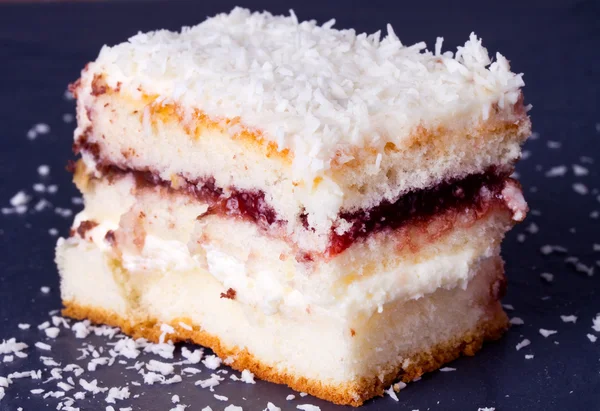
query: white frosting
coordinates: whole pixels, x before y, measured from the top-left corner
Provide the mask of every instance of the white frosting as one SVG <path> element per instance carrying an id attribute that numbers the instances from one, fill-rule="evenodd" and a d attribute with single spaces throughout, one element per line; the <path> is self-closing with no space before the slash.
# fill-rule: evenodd
<path id="1" fill-rule="evenodd" d="M 144 247 L 140 255 L 136 255 L 123 253 L 122 262 L 124 267 L 131 271 L 147 270 L 164 272 L 169 271 L 181 272 L 179 271 L 190 271 L 198 268 L 197 262 L 191 257 L 186 244 L 175 240 L 164 240 L 152 235 L 146 235 L 145 240 Z"/>
<path id="2" fill-rule="evenodd" d="M 335 155 L 342 162 L 352 160 L 350 148 L 369 146 L 381 151 L 387 142 L 401 143 L 416 126 L 434 127 L 444 121 L 466 116 L 474 121 L 487 119 L 493 104 L 510 111 L 519 98 L 523 82 L 520 74 L 511 73 L 507 59 L 497 53 L 494 63 L 474 33 L 455 54 L 441 51 L 441 38 L 436 42 L 435 52 L 427 51 L 423 42 L 410 46 L 403 45 L 389 24 L 385 38 L 378 32 L 370 35 L 332 28 L 333 19 L 320 27 L 315 21 L 299 22 L 293 12 L 287 17 L 235 8 L 230 14 L 220 14 L 194 27 L 184 27 L 179 34 L 163 30 L 134 36 L 124 43 L 102 49 L 98 58 L 83 74 L 84 87 L 91 87 L 91 80 L 96 73 L 103 73 L 109 85 L 115 88 L 119 82 L 122 90 L 135 97 L 143 93 L 159 96 L 165 102 L 176 101 L 186 108 L 198 108 L 214 117 L 241 118 L 245 126 L 262 131 L 264 138 L 292 151 L 295 176 L 305 179 L 325 173 Z M 239 131 L 239 126 L 233 126 L 232 133 Z"/>
<path id="3" fill-rule="evenodd" d="M 482 255 L 478 250 L 467 247 L 460 251 L 449 255 L 443 254 L 419 263 L 407 263 L 387 271 L 357 278 L 345 286 L 331 281 L 340 277 L 341 273 L 333 273 L 318 280 L 297 272 L 293 281 L 298 287 L 293 287 L 283 271 L 283 265 L 273 261 L 266 261 L 257 269 L 250 269 L 248 263 L 225 252 L 212 245 L 204 245 L 207 265 L 203 266 L 196 258 L 189 253 L 187 245 L 182 242 L 173 240 L 164 240 L 148 234 L 140 256 L 123 252 L 123 266 L 130 271 L 186 272 L 205 269 L 222 284 L 225 289 L 231 288 L 236 290 L 236 298 L 245 303 L 261 308 L 265 314 L 271 315 L 287 308 L 295 308 L 302 305 L 319 307 L 340 315 L 355 310 L 363 310 L 367 311 L 379 309 L 388 302 L 400 299 L 418 299 L 440 288 L 466 287 L 473 274 L 472 267 L 482 258 L 490 256 L 495 250 L 489 249 Z"/>

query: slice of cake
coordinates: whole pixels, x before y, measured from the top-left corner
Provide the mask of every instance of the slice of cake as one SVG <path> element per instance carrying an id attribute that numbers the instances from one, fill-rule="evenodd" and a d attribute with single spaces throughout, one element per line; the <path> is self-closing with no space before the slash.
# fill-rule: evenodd
<path id="1" fill-rule="evenodd" d="M 319 27 L 315 22 L 237 9 L 176 33 L 164 31 L 136 35 L 121 45 L 103 48 L 97 60 L 88 64 L 72 88 L 78 102 L 74 150 L 82 156 L 74 166 L 75 182 L 85 198 L 85 208 L 75 219 L 70 238 L 58 241 L 57 256 L 66 315 L 121 327 L 126 334 L 157 340 L 165 323 L 171 341 L 188 340 L 209 347 L 232 367 L 339 404 L 359 405 L 386 389 L 397 377 L 407 382 L 464 354 L 473 355 L 485 340 L 498 338 L 509 324 L 499 302 L 506 286 L 499 244 L 507 230 L 528 211 L 519 184 L 509 177 L 531 127 L 521 95 L 522 75 L 511 73 L 507 60 L 498 53 L 493 62 L 475 34 L 455 53 L 441 51 L 442 38 L 431 53 L 423 42 L 405 47 L 388 25 L 386 37 L 333 29 L 333 20 Z"/>

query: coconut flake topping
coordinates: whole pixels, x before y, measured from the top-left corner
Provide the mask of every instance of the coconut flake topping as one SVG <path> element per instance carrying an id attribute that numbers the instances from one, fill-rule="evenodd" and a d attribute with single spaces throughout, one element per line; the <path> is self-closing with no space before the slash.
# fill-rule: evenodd
<path id="1" fill-rule="evenodd" d="M 135 35 L 126 42 L 112 47 L 104 46 L 98 58 L 83 74 L 84 87 L 90 87 L 94 75 L 103 73 L 109 86 L 122 89 L 135 98 L 143 94 L 158 95 L 163 104 L 176 101 L 186 108 L 196 108 L 215 118 L 240 118 L 244 126 L 260 133 L 263 138 L 276 144 L 279 150 L 288 149 L 293 153 L 295 171 L 301 176 L 321 174 L 328 169 L 333 158 L 353 158 L 343 154 L 357 147 L 383 148 L 387 142 L 400 143 L 418 126 L 435 127 L 441 122 L 462 115 L 473 121 L 487 120 L 493 107 L 510 112 L 519 99 L 523 82 L 521 74 L 512 73 L 505 57 L 498 53 L 493 62 L 480 40 L 473 32 L 467 42 L 454 53 L 441 51 L 443 39 L 437 38 L 434 53 L 422 42 L 409 46 L 403 44 L 389 24 L 385 37 L 379 32 L 358 34 L 352 29 L 340 30 L 332 28 L 335 22 L 331 20 L 320 26 L 315 20 L 299 22 L 292 10 L 289 16 L 275 16 L 267 12 L 259 13 L 236 7 L 228 14 L 219 14 L 196 26 L 183 28 L 180 33 L 163 30 Z"/>

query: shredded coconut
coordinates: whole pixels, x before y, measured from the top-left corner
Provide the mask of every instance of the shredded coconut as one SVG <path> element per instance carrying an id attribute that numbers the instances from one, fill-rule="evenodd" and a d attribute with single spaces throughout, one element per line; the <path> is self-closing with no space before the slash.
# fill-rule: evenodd
<path id="1" fill-rule="evenodd" d="M 519 317 L 514 317 L 510 319 L 510 324 L 515 325 L 523 325 L 524 323 L 523 319 L 522 319 Z"/>
<path id="2" fill-rule="evenodd" d="M 597 332 L 600 332 L 600 313 L 591 321 L 593 322 L 592 329 Z"/>
<path id="3" fill-rule="evenodd" d="M 562 321 L 566 323 L 570 322 L 572 323 L 576 323 L 577 319 L 577 316 L 573 315 L 561 315 L 560 317 Z"/>
<path id="4" fill-rule="evenodd" d="M 557 331 L 555 330 L 539 329 L 540 334 L 544 337 L 546 338 L 549 336 L 557 333 Z"/>
<path id="5" fill-rule="evenodd" d="M 556 166 L 549 169 L 545 174 L 546 177 L 555 177 L 564 176 L 567 172 L 567 167 L 563 165 L 559 166 Z"/>
<path id="6" fill-rule="evenodd" d="M 212 370 L 216 369 L 220 366 L 222 361 L 221 360 L 218 356 L 214 355 L 210 355 L 205 358 L 202 362 L 206 367 Z"/>
<path id="7" fill-rule="evenodd" d="M 541 278 L 548 282 L 552 282 L 554 278 L 554 275 L 550 273 L 543 273 L 539 275 Z"/>
<path id="8" fill-rule="evenodd" d="M 47 165 L 40 165 L 39 167 L 38 165 L 37 171 L 40 176 L 48 176 L 50 172 L 50 167 Z"/>
<path id="9" fill-rule="evenodd" d="M 475 33 L 456 53 L 440 51 L 439 56 L 427 50 L 424 41 L 407 47 L 398 38 L 389 24 L 384 39 L 377 34 L 356 34 L 354 30 L 335 30 L 328 24 L 319 27 L 315 21 L 298 22 L 295 16 L 274 16 L 268 13 L 255 13 L 236 7 L 231 13 L 217 15 L 196 26 L 183 28 L 180 34 L 164 30 L 133 36 L 128 42 L 112 47 L 103 47 L 98 58 L 84 75 L 91 79 L 98 72 L 105 73 L 107 83 L 114 88 L 119 81 L 122 88 L 135 97 L 140 95 L 138 86 L 147 94 L 160 95 L 165 102 L 176 100 L 186 107 L 199 107 L 212 117 L 241 117 L 248 127 L 264 130 L 264 137 L 276 143 L 279 150 L 292 149 L 294 153 L 294 170 L 303 176 L 322 174 L 339 149 L 349 146 L 371 146 L 382 151 L 387 141 L 397 143 L 417 125 L 463 112 L 486 121 L 493 105 L 505 109 L 517 103 L 523 83 L 522 75 L 512 73 L 507 59 L 498 52 L 493 61 Z M 473 112 L 472 107 L 484 107 Z M 435 43 L 441 47 L 441 39 Z M 190 76 L 194 72 L 202 75 Z"/>
<path id="10" fill-rule="evenodd" d="M 524 340 L 517 344 L 516 346 L 516 350 L 518 351 L 523 348 L 530 345 L 531 343 L 531 341 L 527 339 L 524 339 Z"/>
<path id="11" fill-rule="evenodd" d="M 581 183 L 574 183 L 572 186 L 573 190 L 577 193 L 581 195 L 585 195 L 588 194 L 589 190 L 585 184 Z"/>

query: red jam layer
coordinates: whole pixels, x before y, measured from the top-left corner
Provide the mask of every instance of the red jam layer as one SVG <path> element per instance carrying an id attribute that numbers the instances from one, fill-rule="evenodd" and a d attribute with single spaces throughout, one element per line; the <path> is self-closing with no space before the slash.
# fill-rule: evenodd
<path id="1" fill-rule="evenodd" d="M 444 182 L 431 187 L 406 193 L 393 203 L 385 201 L 370 209 L 351 212 L 341 213 L 339 217 L 351 223 L 351 228 L 341 236 L 332 230 L 327 254 L 331 256 L 341 253 L 358 239 L 366 237 L 370 234 L 387 229 L 394 230 L 408 224 L 417 224 L 426 222 L 435 215 L 453 211 L 457 212 L 471 207 L 476 213 L 483 213 L 494 199 L 499 199 L 507 177 L 506 173 L 500 173 L 492 169 L 484 173 L 469 175 L 462 179 Z"/>
<path id="2" fill-rule="evenodd" d="M 387 229 L 395 230 L 409 224 L 417 224 L 426 222 L 436 214 L 471 209 L 478 213 L 486 210 L 494 199 L 501 199 L 501 193 L 508 174 L 492 168 L 483 173 L 470 175 L 460 179 L 443 182 L 434 186 L 406 193 L 394 202 L 385 201 L 372 208 L 353 212 L 342 212 L 339 216 L 351 224 L 350 229 L 340 235 L 331 229 L 329 244 L 325 254 L 330 257 L 337 255 L 349 247 L 353 242 L 377 232 Z M 258 190 L 242 190 L 231 187 L 226 190 L 216 185 L 214 178 L 210 177 L 200 180 L 192 181 L 182 178 L 176 189 L 172 187 L 171 181 L 162 180 L 158 174 L 150 170 L 141 170 L 125 169 L 99 162 L 98 168 L 109 179 L 118 175 L 133 174 L 139 186 L 153 187 L 159 185 L 177 192 L 184 192 L 210 205 L 207 214 L 215 214 L 241 218 L 256 223 L 265 230 L 285 223 L 265 199 L 265 192 Z M 96 143 L 88 144 L 85 137 L 78 142 L 75 152 L 86 151 L 98 158 L 99 151 Z M 306 215 L 299 215 L 300 220 L 306 229 L 311 229 Z"/>

